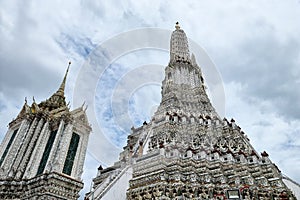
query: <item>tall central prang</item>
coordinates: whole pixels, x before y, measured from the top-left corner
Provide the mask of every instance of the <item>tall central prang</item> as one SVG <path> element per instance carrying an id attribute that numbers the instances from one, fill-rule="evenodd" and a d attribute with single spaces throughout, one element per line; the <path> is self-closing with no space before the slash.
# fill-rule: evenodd
<path id="1" fill-rule="evenodd" d="M 169 64 L 165 69 L 165 78 L 162 83 L 162 100 L 160 105 L 154 117 L 161 117 L 167 113 L 175 113 L 183 115 L 184 114 L 189 116 L 192 115 L 197 116 L 201 115 L 203 116 L 218 117 L 218 116 L 210 102 L 205 90 L 206 86 L 204 85 L 204 81 L 201 70 L 197 64 L 194 55 L 190 56 L 187 36 L 177 23 L 176 26 L 176 30 L 172 34 L 170 44 L 170 60 Z"/>
<path id="2" fill-rule="evenodd" d="M 93 179 L 93 190 L 86 195 L 86 199 L 126 199 L 130 200 L 139 199 L 228 199 L 295 199 L 293 194 L 283 181 L 283 176 L 275 164 L 271 162 L 266 152 L 258 153 L 252 146 L 247 136 L 236 123 L 234 119 L 229 120 L 220 118 L 213 107 L 207 95 L 201 70 L 197 64 L 194 55 L 190 56 L 187 36 L 177 22 L 170 41 L 170 61 L 165 70 L 165 77 L 162 83 L 162 100 L 157 110 L 149 123 L 144 122 L 141 127 L 131 129 L 127 143 L 120 155 L 119 161 L 115 162 L 113 166 L 107 168 L 99 167 L 97 177 Z"/>

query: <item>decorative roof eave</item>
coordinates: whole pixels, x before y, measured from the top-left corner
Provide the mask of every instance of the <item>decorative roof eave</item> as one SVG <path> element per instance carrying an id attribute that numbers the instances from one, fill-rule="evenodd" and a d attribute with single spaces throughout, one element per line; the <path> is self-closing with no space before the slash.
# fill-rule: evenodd
<path id="1" fill-rule="evenodd" d="M 86 128 L 90 131 L 92 130 L 91 125 L 89 123 L 88 118 L 86 113 L 87 107 L 87 106 L 82 105 L 82 106 L 75 109 L 71 111 L 70 110 L 70 115 L 71 115 L 73 119 L 80 123 Z"/>
<path id="2" fill-rule="evenodd" d="M 25 96 L 25 102 L 20 112 L 17 116 L 17 118 L 20 118 L 24 116 L 29 113 L 31 113 L 31 109 L 29 105 L 28 107 L 27 100 L 27 99 Z"/>

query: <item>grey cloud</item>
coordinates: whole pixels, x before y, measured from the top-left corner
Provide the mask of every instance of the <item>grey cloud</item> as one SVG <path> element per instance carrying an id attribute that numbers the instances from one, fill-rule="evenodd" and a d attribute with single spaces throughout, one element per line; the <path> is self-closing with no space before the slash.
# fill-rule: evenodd
<path id="1" fill-rule="evenodd" d="M 130 25 L 135 24 L 140 24 L 141 27 L 148 27 L 151 25 L 147 23 L 146 23 L 144 19 L 134 13 L 132 12 L 134 11 L 128 10 L 126 11 L 124 11 L 123 16 L 122 14 L 124 21 L 125 23 L 126 21 L 126 24 L 130 26 Z"/>
<path id="2" fill-rule="evenodd" d="M 271 124 L 270 122 L 265 120 L 266 121 L 262 120 L 260 121 L 259 121 L 253 124 L 255 126 L 266 126 L 264 127 L 272 126 L 272 122 Z"/>
<path id="3" fill-rule="evenodd" d="M 90 12 L 94 15 L 100 18 L 103 18 L 107 12 L 106 6 L 104 6 L 103 2 L 99 1 L 87 0 L 83 1 L 81 1 L 81 5 L 84 9 L 85 7 L 89 13 Z"/>
<path id="4" fill-rule="evenodd" d="M 14 54 L 8 54 L 3 57 L 0 54 L 0 61 L 1 59 L 0 68 L 0 90 L 3 94 L 4 98 L 15 99 L 24 99 L 24 96 L 31 95 L 35 95 L 44 96 L 50 93 L 49 92 L 54 90 L 58 87 L 57 83 L 59 83 L 61 78 L 55 71 L 49 70 L 45 70 L 45 68 L 41 67 L 40 63 L 34 60 L 29 59 L 24 63 L 20 60 L 14 60 Z"/>
<path id="5" fill-rule="evenodd" d="M 16 11 L 15 13 L 11 13 L 9 9 L 2 12 L 3 16 L 3 20 L 7 25 L 5 31 L 0 32 L 0 93 L 2 93 L 2 98 L 11 103 L 17 101 L 16 105 L 20 106 L 19 102 L 24 100 L 24 96 L 32 96 L 34 95 L 41 98 L 45 97 L 57 88 L 61 78 L 55 71 L 59 66 L 56 65 L 58 61 L 50 59 L 57 56 L 60 52 L 53 52 L 53 41 L 48 37 L 44 37 L 38 29 L 42 25 L 37 21 L 40 19 L 32 15 L 33 2 L 20 2 L 13 5 Z"/>
<path id="6" fill-rule="evenodd" d="M 6 109 L 8 107 L 4 104 L 6 103 L 1 100 L 0 101 L 0 112 Z"/>
<path id="7" fill-rule="evenodd" d="M 226 70 L 223 69 L 224 81 L 232 81 L 241 83 L 244 87 L 241 95 L 243 99 L 251 103 L 261 105 L 261 102 L 268 102 L 273 105 L 270 109 L 276 111 L 276 113 L 290 119 L 300 118 L 300 104 L 296 102 L 300 100 L 299 84 L 300 68 L 299 69 L 300 61 L 299 63 L 300 44 L 295 38 L 291 38 L 285 41 L 278 39 L 273 33 L 254 37 L 241 43 L 235 51 L 233 55 L 235 55 L 234 62 L 227 62 L 225 65 Z M 264 109 L 268 109 L 266 106 Z"/>
<path id="8" fill-rule="evenodd" d="M 59 83 L 61 78 L 55 71 L 51 70 L 47 70 L 40 66 L 44 66 L 36 60 L 28 59 L 28 57 L 26 61 L 20 58 L 16 59 L 16 55 L 11 52 L 5 55 L 1 54 L 0 57 L 1 62 L 0 65 L 0 91 L 3 95 L 2 98 L 7 102 L 19 102 L 15 105 L 17 105 L 23 100 L 25 96 L 37 96 L 41 98 L 47 96 L 50 92 L 54 90 L 58 87 L 57 83 Z"/>

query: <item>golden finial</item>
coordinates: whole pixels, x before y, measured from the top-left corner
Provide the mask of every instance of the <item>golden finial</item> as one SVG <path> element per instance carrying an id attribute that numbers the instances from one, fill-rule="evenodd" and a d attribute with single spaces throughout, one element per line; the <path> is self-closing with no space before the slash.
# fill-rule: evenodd
<path id="1" fill-rule="evenodd" d="M 179 30 L 180 29 L 179 22 L 176 22 L 175 28 L 177 29 L 175 30 Z"/>

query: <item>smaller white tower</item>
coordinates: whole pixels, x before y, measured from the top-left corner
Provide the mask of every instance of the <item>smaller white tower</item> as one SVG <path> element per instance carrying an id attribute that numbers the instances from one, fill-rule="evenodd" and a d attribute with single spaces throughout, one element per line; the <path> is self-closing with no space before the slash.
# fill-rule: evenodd
<path id="1" fill-rule="evenodd" d="M 58 90 L 48 99 L 38 104 L 33 100 L 31 107 L 27 103 L 27 99 L 25 99 L 25 104 L 16 119 L 10 122 L 8 131 L 0 147 L 0 199 L 78 199 L 78 193 L 84 187 L 81 179 L 89 135 L 91 131 L 91 129 L 83 106 L 72 111 L 70 111 L 66 103 L 64 93 L 67 76 L 70 64 Z"/>

